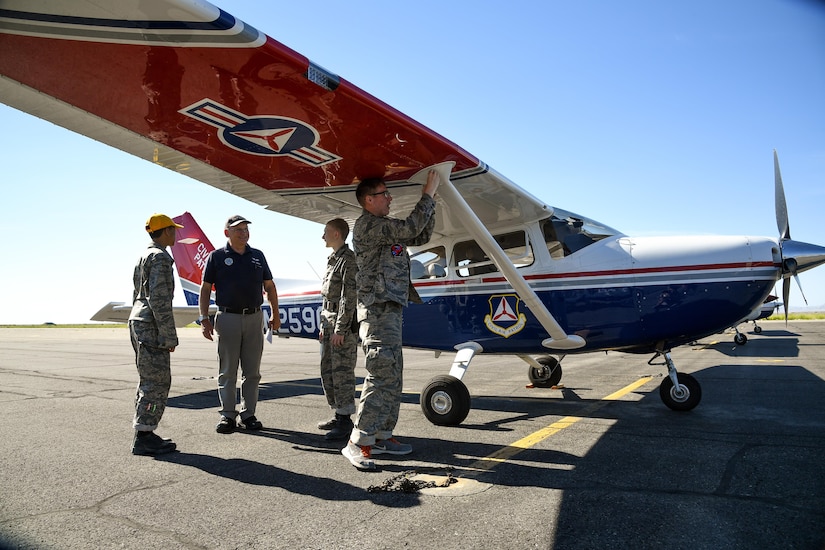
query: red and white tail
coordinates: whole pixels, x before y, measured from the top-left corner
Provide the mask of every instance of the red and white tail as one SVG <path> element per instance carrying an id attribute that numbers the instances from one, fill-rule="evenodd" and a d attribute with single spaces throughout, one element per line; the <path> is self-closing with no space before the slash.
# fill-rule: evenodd
<path id="1" fill-rule="evenodd" d="M 181 282 L 187 304 L 192 305 L 198 305 L 200 289 L 202 282 L 202 274 L 208 255 L 215 249 L 189 211 L 184 213 L 172 219 L 184 228 L 177 230 L 177 240 L 171 250 Z M 214 301 L 214 289 L 212 299 Z"/>

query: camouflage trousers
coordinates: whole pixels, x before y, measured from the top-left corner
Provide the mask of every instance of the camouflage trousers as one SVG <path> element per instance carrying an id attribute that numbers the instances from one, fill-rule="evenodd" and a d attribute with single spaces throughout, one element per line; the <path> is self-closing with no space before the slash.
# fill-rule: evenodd
<path id="1" fill-rule="evenodd" d="M 139 382 L 136 392 L 133 426 L 137 431 L 154 431 L 157 427 L 165 410 L 171 383 L 170 352 L 165 348 L 157 347 L 158 337 L 157 327 L 153 322 L 129 321 L 131 343 L 135 352 Z"/>
<path id="2" fill-rule="evenodd" d="M 345 334 L 343 345 L 339 347 L 333 347 L 330 341 L 333 331 L 333 326 L 325 326 L 321 342 L 321 351 L 320 370 L 322 385 L 328 404 L 339 415 L 351 415 L 355 413 L 355 376 L 354 372 L 357 359 L 358 334 L 349 331 Z"/>
<path id="3" fill-rule="evenodd" d="M 392 437 L 393 430 L 398 421 L 402 392 L 403 364 L 401 330 L 402 330 L 402 305 L 392 302 L 372 304 L 366 311 L 359 311 L 360 327 L 360 335 L 365 356 L 365 366 L 367 373 L 361 393 L 354 427 L 351 437 L 352 441 L 360 445 L 373 445 L 376 439 L 382 440 Z"/>

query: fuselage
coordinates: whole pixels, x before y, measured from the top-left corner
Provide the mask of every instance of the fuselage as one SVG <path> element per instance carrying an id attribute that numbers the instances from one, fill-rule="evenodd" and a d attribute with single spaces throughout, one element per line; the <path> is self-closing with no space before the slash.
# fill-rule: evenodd
<path id="1" fill-rule="evenodd" d="M 725 329 L 748 314 L 769 295 L 781 273 L 777 241 L 762 237 L 732 236 L 628 237 L 580 216 L 558 211 L 553 216 L 530 226 L 491 232 L 565 332 L 583 337 L 587 345 L 572 352 L 615 350 L 638 352 L 666 350 Z M 497 269 L 467 241 L 441 239 L 411 251 L 412 277 L 423 303 L 407 305 L 404 315 L 403 344 L 412 347 L 447 351 L 467 341 L 478 342 L 486 353 L 510 353 L 523 354 L 548 352 L 541 344 L 548 334 Z M 303 336 L 317 335 L 317 316 L 320 309 L 320 293 L 308 290 L 280 297 L 282 333 Z M 565 232 L 573 226 L 587 236 L 580 248 L 572 244 L 577 240 Z"/>

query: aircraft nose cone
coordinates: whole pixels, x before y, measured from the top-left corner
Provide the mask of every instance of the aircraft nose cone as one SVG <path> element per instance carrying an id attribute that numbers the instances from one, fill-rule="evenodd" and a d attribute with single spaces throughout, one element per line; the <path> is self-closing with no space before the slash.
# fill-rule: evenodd
<path id="1" fill-rule="evenodd" d="M 781 243 L 783 257 L 787 265 L 789 260 L 796 262 L 796 272 L 799 273 L 818 266 L 825 263 L 825 247 L 793 240 L 786 240 Z"/>

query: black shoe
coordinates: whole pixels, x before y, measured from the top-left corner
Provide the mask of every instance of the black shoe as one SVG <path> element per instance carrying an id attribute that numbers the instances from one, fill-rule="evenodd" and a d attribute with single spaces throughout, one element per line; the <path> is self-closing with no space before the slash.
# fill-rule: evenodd
<path id="1" fill-rule="evenodd" d="M 242 420 L 241 419 L 241 423 L 245 429 L 250 430 L 259 430 L 263 428 L 262 424 L 254 415 Z"/>
<path id="2" fill-rule="evenodd" d="M 340 415 L 336 414 L 336 422 L 334 427 L 325 435 L 325 439 L 331 441 L 348 439 L 353 429 L 354 425 L 349 415 Z"/>
<path id="3" fill-rule="evenodd" d="M 318 422 L 317 426 L 319 430 L 331 430 L 337 425 L 338 415 L 336 415 L 329 419 L 325 421 Z"/>
<path id="4" fill-rule="evenodd" d="M 236 423 L 234 419 L 222 415 L 221 419 L 217 425 L 216 428 L 217 433 L 228 434 L 233 433 L 236 428 Z"/>
<path id="5" fill-rule="evenodd" d="M 156 455 L 169 453 L 176 450 L 176 444 L 170 440 L 161 438 L 153 432 L 136 432 L 131 450 L 133 455 Z"/>

